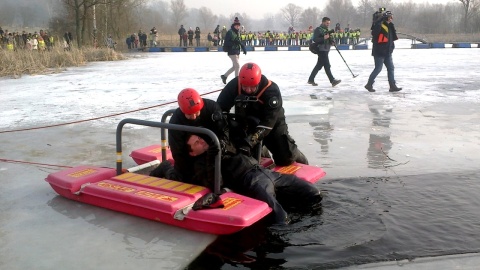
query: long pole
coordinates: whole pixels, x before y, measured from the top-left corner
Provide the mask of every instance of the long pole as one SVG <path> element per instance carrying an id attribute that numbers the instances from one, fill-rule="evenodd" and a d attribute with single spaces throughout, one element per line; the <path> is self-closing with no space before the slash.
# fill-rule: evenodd
<path id="1" fill-rule="evenodd" d="M 336 44 L 334 42 L 334 45 L 337 51 L 340 55 L 342 59 L 351 73 L 353 77 L 354 78 L 358 76 L 358 75 L 359 74 L 355 75 L 354 74 L 343 57 L 338 48 Z"/>

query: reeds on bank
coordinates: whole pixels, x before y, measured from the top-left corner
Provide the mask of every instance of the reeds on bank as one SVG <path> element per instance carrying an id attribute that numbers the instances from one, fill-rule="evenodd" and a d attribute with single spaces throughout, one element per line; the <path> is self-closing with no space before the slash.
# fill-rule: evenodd
<path id="1" fill-rule="evenodd" d="M 111 49 L 105 48 L 91 48 L 86 47 L 81 49 L 73 48 L 66 50 L 54 47 L 50 50 L 25 50 L 21 49 L 14 51 L 5 50 L 0 49 L 0 77 L 10 77 L 18 78 L 25 74 L 29 75 L 50 73 L 63 71 L 68 67 L 85 65 L 87 62 L 100 61 L 112 61 L 126 59 L 123 55 Z"/>

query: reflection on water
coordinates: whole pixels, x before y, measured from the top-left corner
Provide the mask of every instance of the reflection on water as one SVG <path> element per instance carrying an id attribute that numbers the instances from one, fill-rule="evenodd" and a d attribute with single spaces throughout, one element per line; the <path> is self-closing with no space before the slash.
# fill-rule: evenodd
<path id="1" fill-rule="evenodd" d="M 480 191 L 480 171 L 476 172 L 444 173 L 407 176 L 350 178 L 321 182 L 321 189 L 329 192 L 324 198 L 321 213 L 300 216 L 294 223 L 283 228 L 266 231 L 253 229 L 229 240 L 227 235 L 218 244 L 208 259 L 221 261 L 214 267 L 210 268 L 193 263 L 189 269 L 332 269 L 349 266 L 382 261 L 402 260 L 415 258 L 480 252 L 480 246 L 478 242 L 480 238 L 480 199 L 477 195 Z M 230 254 L 235 249 L 256 261 L 250 262 L 229 262 L 222 253 Z"/>
<path id="2" fill-rule="evenodd" d="M 315 122 L 309 122 L 310 126 L 314 128 L 313 134 L 315 141 L 317 141 L 321 146 L 321 153 L 324 154 L 328 154 L 329 146 L 329 142 L 332 142 L 331 133 L 334 127 L 330 124 L 329 120 L 328 115 L 320 115 Z"/>
<path id="3" fill-rule="evenodd" d="M 369 105 L 369 111 L 373 114 L 372 121 L 372 127 L 371 132 L 369 136 L 369 146 L 367 151 L 368 167 L 376 169 L 380 168 L 384 168 L 389 165 L 390 161 L 388 154 L 392 146 L 392 142 L 390 139 L 390 130 L 389 130 L 391 119 L 392 108 L 390 107 L 385 108 L 382 106 Z"/>
<path id="4" fill-rule="evenodd" d="M 314 140 L 321 144 L 321 153 L 325 155 L 328 154 L 329 148 L 329 142 L 332 142 L 331 134 L 335 127 L 330 123 L 330 111 L 333 107 L 332 101 L 328 100 L 326 101 L 322 101 L 315 105 L 324 108 L 326 113 L 315 116 L 315 121 L 308 123 L 314 128 L 313 132 Z"/>

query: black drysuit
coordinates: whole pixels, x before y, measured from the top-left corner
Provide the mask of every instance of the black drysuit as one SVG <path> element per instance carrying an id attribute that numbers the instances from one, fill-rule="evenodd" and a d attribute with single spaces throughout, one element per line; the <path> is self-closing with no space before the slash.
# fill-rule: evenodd
<path id="1" fill-rule="evenodd" d="M 228 136 L 228 129 L 226 123 L 223 118 L 221 109 L 215 101 L 207 99 L 203 99 L 204 105 L 200 112 L 200 115 L 194 120 L 187 119 L 184 114 L 179 108 L 175 111 L 170 119 L 169 123 L 189 126 L 202 127 L 210 130 L 215 133 L 219 140 L 227 140 Z M 188 136 L 192 133 L 170 129 L 168 132 L 168 141 L 174 161 L 175 175 L 174 179 L 177 180 L 188 183 L 192 183 L 193 171 L 193 165 L 196 158 L 189 155 L 189 149 L 187 145 Z M 197 134 L 201 137 L 208 143 L 211 144 L 211 140 L 208 136 L 201 134 Z"/>
<path id="2" fill-rule="evenodd" d="M 286 212 L 284 208 L 288 209 L 292 208 L 306 210 L 310 210 L 321 202 L 322 198 L 319 190 L 311 183 L 301 179 L 295 175 L 278 173 L 259 165 L 256 159 L 241 153 L 235 154 L 230 152 L 223 155 L 221 163 L 221 169 L 224 186 L 240 194 L 266 202 L 273 210 L 271 216 L 271 222 L 274 224 L 284 224 L 288 221 Z M 195 164 L 195 169 L 194 182 L 202 184 L 213 189 L 214 181 L 214 160 L 216 152 L 209 151 L 200 155 Z"/>
<path id="3" fill-rule="evenodd" d="M 247 132 L 246 137 L 259 131 L 263 134 L 257 140 L 263 140 L 263 143 L 272 154 L 273 159 L 277 165 L 282 166 L 290 165 L 295 161 L 305 164 L 309 164 L 307 158 L 301 153 L 292 137 L 288 134 L 288 127 L 286 123 L 284 109 L 282 105 L 282 98 L 280 90 L 276 83 L 272 82 L 262 75 L 256 94 L 251 95 L 247 95 L 242 92 L 238 77 L 231 80 L 225 87 L 217 98 L 217 102 L 224 112 L 228 112 L 235 106 L 235 121 L 240 124 L 240 130 Z M 259 121 L 252 125 L 248 119 L 253 117 Z M 234 132 L 238 135 L 242 132 Z M 234 129 L 234 127 L 229 128 Z"/>

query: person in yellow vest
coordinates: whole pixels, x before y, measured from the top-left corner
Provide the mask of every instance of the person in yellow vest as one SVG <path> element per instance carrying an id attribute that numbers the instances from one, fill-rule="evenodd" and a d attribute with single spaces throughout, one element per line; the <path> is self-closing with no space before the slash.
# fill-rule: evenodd
<path id="1" fill-rule="evenodd" d="M 8 42 L 6 46 L 7 50 L 10 51 L 14 51 L 14 46 L 13 42 Z"/>
<path id="2" fill-rule="evenodd" d="M 344 37 L 344 33 L 345 34 L 343 29 L 340 29 L 338 35 L 339 33 L 339 42 L 337 43 L 342 44 L 343 44 Z"/>
<path id="3" fill-rule="evenodd" d="M 356 32 L 352 31 L 354 30 L 352 28 L 350 31 L 350 44 L 354 45 L 356 40 Z"/>
<path id="4" fill-rule="evenodd" d="M 38 48 L 40 51 L 44 51 L 46 49 L 46 45 L 44 39 L 40 36 L 39 35 L 37 39 L 38 41 Z"/>
<path id="5" fill-rule="evenodd" d="M 269 32 L 265 32 L 264 35 L 263 33 L 260 39 L 260 46 L 265 46 L 267 45 L 268 33 Z M 260 38 L 260 35 L 259 36 Z"/>
<path id="6" fill-rule="evenodd" d="M 241 32 L 240 37 L 240 41 L 241 39 L 242 44 L 246 44 L 246 41 L 247 37 L 245 32 Z"/>
<path id="7" fill-rule="evenodd" d="M 290 45 L 291 45 L 295 46 L 296 44 L 296 33 L 294 32 L 292 32 L 289 37 L 290 39 Z"/>
<path id="8" fill-rule="evenodd" d="M 54 47 L 54 38 L 51 34 L 49 37 L 49 39 L 51 47 Z"/>
<path id="9" fill-rule="evenodd" d="M 266 46 L 273 45 L 273 33 L 268 30 L 266 34 L 266 44 L 265 44 Z"/>

